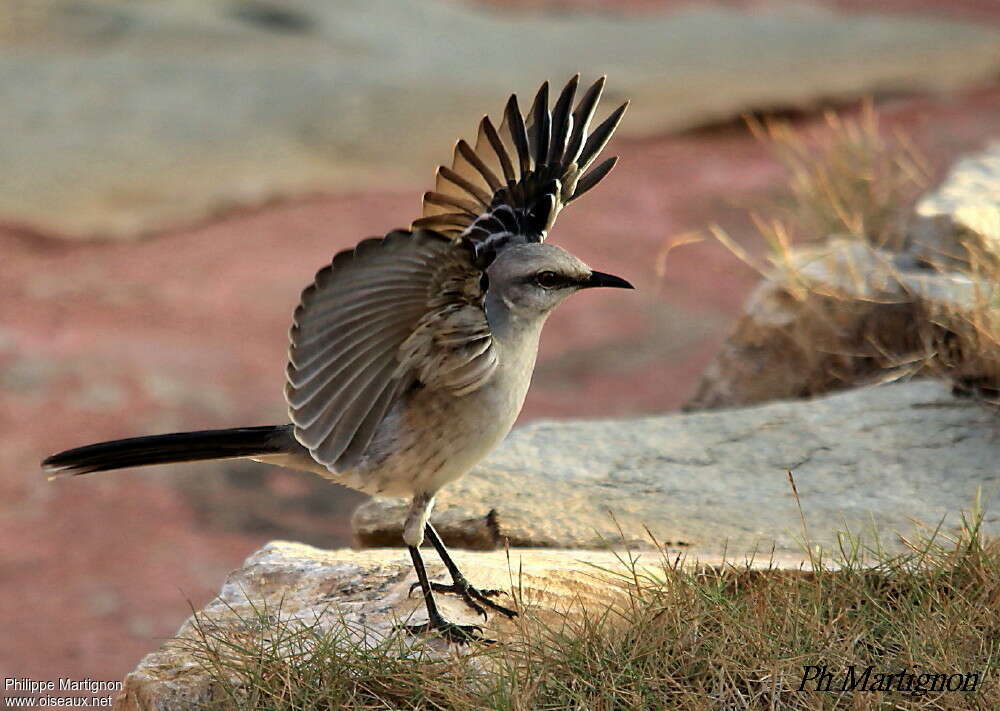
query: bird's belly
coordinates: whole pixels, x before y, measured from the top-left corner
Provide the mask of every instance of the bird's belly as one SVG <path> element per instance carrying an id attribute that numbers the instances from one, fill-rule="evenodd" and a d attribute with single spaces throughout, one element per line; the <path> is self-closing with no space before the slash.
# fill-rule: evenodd
<path id="1" fill-rule="evenodd" d="M 354 470 L 333 477 L 339 482 L 369 494 L 389 496 L 411 496 L 417 493 L 433 494 L 443 486 L 465 474 L 490 452 L 509 432 L 519 412 L 524 394 L 508 389 L 487 386 L 460 399 L 439 391 L 417 391 L 387 416 L 370 448 L 371 454 Z"/>

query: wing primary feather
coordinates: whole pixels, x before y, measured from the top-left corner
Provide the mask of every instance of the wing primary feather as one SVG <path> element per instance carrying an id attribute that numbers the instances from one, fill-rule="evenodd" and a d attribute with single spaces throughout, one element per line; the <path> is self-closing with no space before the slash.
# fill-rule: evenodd
<path id="1" fill-rule="evenodd" d="M 378 426 L 402 391 L 412 382 L 412 378 L 398 378 L 390 381 L 390 385 L 379 395 L 362 421 L 350 443 L 337 460 L 335 466 L 346 470 L 353 468 L 358 464 L 372 442 Z"/>
<path id="2" fill-rule="evenodd" d="M 483 177 L 494 192 L 500 189 L 503 185 L 494 173 L 484 163 L 464 139 L 458 142 L 457 149 L 461 156 L 477 170 Z"/>
<path id="3" fill-rule="evenodd" d="M 516 95 L 511 95 L 505 107 L 503 123 L 508 129 L 517 154 L 522 178 L 531 170 L 530 146 L 529 146 L 527 133 L 522 114 L 519 108 Z"/>
<path id="4" fill-rule="evenodd" d="M 389 328 L 404 320 L 409 314 L 400 314 L 398 307 L 378 313 L 363 313 L 347 321 L 337 323 L 338 332 L 332 337 L 324 331 L 321 338 L 315 340 L 323 342 L 314 348 L 307 348 L 299 344 L 290 349 L 290 365 L 294 370 L 296 379 L 294 382 L 296 386 L 300 386 L 309 379 L 316 363 L 357 336 L 362 332 L 370 329 Z"/>
<path id="5" fill-rule="evenodd" d="M 617 108 L 592 131 L 591 126 L 605 87 L 606 77 L 600 77 L 582 92 L 579 74 L 574 74 L 558 93 L 550 109 L 550 83 L 543 82 L 534 96 L 529 111 L 521 112 L 517 95 L 510 95 L 504 107 L 502 122 L 487 116 L 481 119 L 474 147 L 462 139 L 455 146 L 452 166 L 438 169 L 434 191 L 425 194 L 422 214 L 411 226 L 432 229 L 447 240 L 465 240 L 474 245 L 474 266 L 484 269 L 509 244 L 544 240 L 562 207 L 593 188 L 614 167 L 614 160 L 601 162 L 601 154 L 622 118 L 628 102 Z"/>
<path id="6" fill-rule="evenodd" d="M 313 453 L 316 459 L 329 466 L 335 463 L 348 442 L 336 442 L 338 433 L 350 428 L 356 428 L 360 423 L 359 419 L 364 413 L 359 411 L 359 404 L 356 399 L 358 390 L 348 393 L 348 399 L 337 403 L 338 407 L 328 407 L 319 411 L 309 424 L 298 428 L 297 439 Z M 383 359 L 371 373 L 367 373 L 365 383 L 369 384 L 374 377 L 386 370 L 386 364 Z"/>
<path id="7" fill-rule="evenodd" d="M 597 166 L 589 171 L 580 178 L 569 201 L 574 200 L 586 193 L 606 176 L 615 165 L 618 159 L 616 155 L 603 161 Z"/>
<path id="8" fill-rule="evenodd" d="M 349 291 L 340 291 L 327 295 L 323 300 L 315 300 L 309 305 L 310 317 L 315 324 L 318 318 L 323 317 L 332 312 L 346 313 L 355 306 L 367 303 L 361 297 L 370 296 L 374 305 L 391 295 L 396 298 L 421 294 L 426 287 L 419 282 L 420 275 L 415 277 L 407 278 L 405 276 L 396 278 L 384 277 L 378 281 L 379 289 L 372 294 L 374 283 L 354 283 Z"/>
<path id="9" fill-rule="evenodd" d="M 427 287 L 418 280 L 426 276 L 420 273 L 412 274 L 399 273 L 395 274 L 373 274 L 371 280 L 346 282 L 348 289 L 341 289 L 322 300 L 315 300 L 314 313 L 323 313 L 332 308 L 340 308 L 359 300 L 360 296 L 372 291 L 373 287 L 378 287 L 377 295 L 387 294 L 391 291 L 399 292 L 409 290 L 419 290 Z"/>
<path id="10" fill-rule="evenodd" d="M 315 409 L 321 408 L 323 404 L 330 401 L 331 388 L 335 391 L 345 384 L 335 382 L 341 374 L 362 371 L 366 358 L 373 360 L 378 357 L 378 349 L 384 346 L 387 339 L 385 333 L 375 333 L 359 341 L 350 355 L 339 360 L 328 369 L 321 371 L 319 377 L 311 379 L 308 390 L 298 389 L 294 382 L 289 381 L 296 390 L 288 397 L 288 404 L 297 416 L 292 422 L 303 427 L 309 427 L 315 419 Z M 315 407 L 308 407 L 311 402 Z M 350 382 L 350 378 L 344 382 Z"/>
<path id="11" fill-rule="evenodd" d="M 549 165 L 561 165 L 572 125 L 572 118 L 570 111 L 579 81 L 580 75 L 576 74 L 570 80 L 561 92 L 553 110 L 552 119 L 551 137 L 547 161 Z"/>
<path id="12" fill-rule="evenodd" d="M 492 195 L 493 189 L 482 173 L 473 164 L 466 160 L 459 148 L 457 141 L 453 149 L 451 168 L 455 173 L 460 175 L 465 179 L 481 188 L 487 194 Z M 426 210 L 427 206 L 424 206 L 425 210 L 422 216 L 431 216 Z"/>
<path id="13" fill-rule="evenodd" d="M 481 203 L 484 207 L 488 207 L 491 202 L 491 196 L 479 187 L 475 185 L 451 169 L 442 165 L 439 169 L 439 176 L 459 188 L 463 190 Z"/>
<path id="14" fill-rule="evenodd" d="M 500 163 L 504 177 L 508 184 L 514 183 L 517 179 L 509 155 L 489 117 L 484 117 L 481 123 L 481 130 L 485 135 Z"/>
<path id="15" fill-rule="evenodd" d="M 573 128 L 564 156 L 564 163 L 568 165 L 577 161 L 584 144 L 590 124 L 604 89 L 606 78 L 602 76 L 588 89 L 572 114 Z"/>
<path id="16" fill-rule="evenodd" d="M 480 211 L 480 207 L 472 201 L 436 192 L 430 191 L 424 194 L 425 203 L 446 207 L 452 207 L 469 214 L 473 218 L 477 216 Z"/>
<path id="17" fill-rule="evenodd" d="M 394 293 L 381 293 L 361 301 L 345 304 L 334 301 L 327 305 L 310 309 L 310 322 L 299 326 L 295 334 L 311 340 L 313 333 L 320 329 L 324 330 L 341 320 L 368 309 L 372 309 L 372 314 L 379 313 L 393 307 L 398 308 L 401 296 L 418 296 L 423 293 L 420 287 L 413 286 L 411 290 L 404 290 Z"/>
<path id="18" fill-rule="evenodd" d="M 588 137 L 577 161 L 581 171 L 585 170 L 603 149 L 620 122 L 630 102 L 626 101 L 606 118 Z"/>
<path id="19" fill-rule="evenodd" d="M 450 235 L 461 233 L 471 224 L 472 220 L 466 213 L 445 213 L 443 214 L 419 218 L 412 223 L 413 228 L 418 228 L 433 229 L 443 234 Z"/>
<path id="20" fill-rule="evenodd" d="M 537 93 L 530 111 L 531 119 L 531 124 L 528 128 L 528 139 L 534 164 L 536 170 L 545 164 L 547 160 L 550 131 L 550 119 L 548 107 L 548 82 L 544 81 Z"/>
<path id="21" fill-rule="evenodd" d="M 387 389 L 391 387 L 394 363 L 388 360 L 377 371 L 366 373 L 364 377 L 351 383 L 352 387 L 343 405 L 343 409 L 332 428 L 325 434 L 320 449 L 336 450 L 337 456 L 331 457 L 336 467 L 344 467 L 340 459 L 362 424 L 373 403 Z"/>
<path id="22" fill-rule="evenodd" d="M 293 361 L 298 365 L 302 353 L 315 347 L 317 343 L 323 342 L 330 337 L 330 333 L 344 326 L 348 326 L 353 323 L 359 318 L 380 319 L 396 313 L 403 317 L 413 317 L 415 311 L 401 310 L 399 305 L 400 299 L 393 296 L 390 300 L 383 301 L 377 309 L 369 305 L 351 308 L 350 313 L 337 314 L 312 324 L 308 332 L 300 332 L 293 334 L 296 338 L 290 351 Z"/>
<path id="23" fill-rule="evenodd" d="M 413 221 L 412 226 L 416 228 L 432 229 L 442 233 L 446 233 L 454 229 L 463 229 L 472 223 L 472 219 L 465 213 L 440 213 L 442 214 L 428 216 L 419 218 Z"/>
<path id="24" fill-rule="evenodd" d="M 293 319 L 292 333 L 298 333 L 315 330 L 316 316 L 323 316 L 336 311 L 349 308 L 354 304 L 345 304 L 341 300 L 349 296 L 342 292 L 332 295 L 325 295 L 322 300 L 311 298 L 307 295 L 307 300 L 302 302 L 296 310 Z"/>
<path id="25" fill-rule="evenodd" d="M 295 373 L 294 385 L 300 386 L 310 379 L 313 370 L 330 355 L 336 356 L 335 350 L 347 343 L 349 339 L 360 337 L 359 331 L 364 331 L 369 322 L 382 328 L 402 327 L 405 319 L 415 317 L 412 313 L 402 312 L 398 309 L 383 309 L 378 312 L 364 312 L 352 319 L 335 323 L 333 327 L 314 333 L 309 340 L 301 339 L 289 348 L 289 364 Z M 333 338 L 330 334 L 331 331 L 337 334 Z"/>
<path id="26" fill-rule="evenodd" d="M 390 352 L 384 352 L 369 359 L 363 367 L 351 372 L 343 382 L 331 383 L 321 391 L 324 396 L 319 400 L 312 400 L 292 411 L 295 417 L 293 422 L 307 435 L 299 441 L 311 448 L 330 435 L 337 421 L 352 415 L 348 410 L 360 389 L 367 387 L 380 373 L 383 378 L 392 377 L 398 365 Z"/>

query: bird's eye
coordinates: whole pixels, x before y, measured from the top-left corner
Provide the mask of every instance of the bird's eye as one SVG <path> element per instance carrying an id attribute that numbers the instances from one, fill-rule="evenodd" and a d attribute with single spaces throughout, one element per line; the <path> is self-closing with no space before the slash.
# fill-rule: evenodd
<path id="1" fill-rule="evenodd" d="M 547 289 L 551 289 L 559 286 L 562 282 L 562 281 L 557 273 L 550 271 L 543 271 L 536 274 L 535 279 L 536 284 L 541 287 Z"/>

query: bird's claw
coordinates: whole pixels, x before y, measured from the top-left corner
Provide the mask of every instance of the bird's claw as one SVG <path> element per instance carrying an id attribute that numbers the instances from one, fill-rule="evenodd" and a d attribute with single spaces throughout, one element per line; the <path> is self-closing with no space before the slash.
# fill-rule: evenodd
<path id="1" fill-rule="evenodd" d="M 479 590 L 471 586 L 465 579 L 449 584 L 430 582 L 433 592 L 458 594 L 462 598 L 466 605 L 486 619 L 489 617 L 480 602 L 492 609 L 510 618 L 517 616 L 518 612 L 493 602 L 490 598 L 509 594 L 504 591 L 495 589 Z M 413 592 L 420 587 L 420 582 L 415 582 L 410 586 L 408 597 L 412 596 Z"/>
<path id="2" fill-rule="evenodd" d="M 448 585 L 431 581 L 432 590 L 440 592 L 457 592 L 456 584 Z M 509 596 L 509 593 L 503 590 L 493 589 L 477 590 L 480 595 L 487 597 L 494 597 L 504 595 Z M 412 596 L 413 592 L 420 587 L 420 581 L 412 583 L 408 592 L 408 598 Z"/>
<path id="3" fill-rule="evenodd" d="M 477 625 L 460 625 L 446 621 L 442 617 L 425 623 L 405 626 L 405 628 L 410 634 L 419 635 L 430 633 L 436 634 L 451 642 L 458 644 L 466 644 L 472 642 L 478 642 L 486 644 L 494 644 L 495 640 L 484 637 L 481 633 L 483 628 Z"/>
<path id="4" fill-rule="evenodd" d="M 432 582 L 431 585 L 434 592 L 458 594 L 467 606 L 486 618 L 487 615 L 482 605 L 511 618 L 518 616 L 516 611 L 493 602 L 490 598 L 497 596 L 503 592 L 499 590 L 487 590 L 481 591 L 473 587 L 466 580 L 461 579 L 449 585 Z"/>

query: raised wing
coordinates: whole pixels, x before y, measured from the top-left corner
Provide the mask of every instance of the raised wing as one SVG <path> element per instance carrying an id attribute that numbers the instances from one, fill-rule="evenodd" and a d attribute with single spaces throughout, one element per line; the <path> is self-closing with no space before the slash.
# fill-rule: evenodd
<path id="1" fill-rule="evenodd" d="M 477 265 L 485 266 L 502 246 L 513 240 L 542 242 L 561 208 L 584 194 L 606 176 L 618 159 L 614 156 L 591 168 L 621 120 L 628 102 L 620 106 L 591 132 L 590 125 L 605 84 L 603 77 L 596 81 L 573 108 L 579 78 L 578 74 L 564 87 L 550 112 L 547 81 L 541 86 L 528 113 L 522 116 L 515 94 L 508 100 L 500 127 L 496 128 L 488 116 L 482 119 L 474 149 L 463 139 L 457 143 L 451 168 L 442 165 L 438 170 L 435 190 L 424 194 L 423 216 L 412 225 L 433 229 L 453 237 L 465 236 L 475 248 Z"/>
<path id="2" fill-rule="evenodd" d="M 482 386 L 496 368 L 496 354 L 483 306 L 482 271 L 474 266 L 472 252 L 467 243 L 457 242 L 436 232 L 419 229 L 413 232 L 397 230 L 382 238 L 363 240 L 356 248 L 337 254 L 304 292 L 293 319 L 285 393 L 296 439 L 310 450 L 315 460 L 332 469 L 347 470 L 357 463 L 373 439 L 377 427 L 394 403 L 416 382 L 462 395 Z"/>

